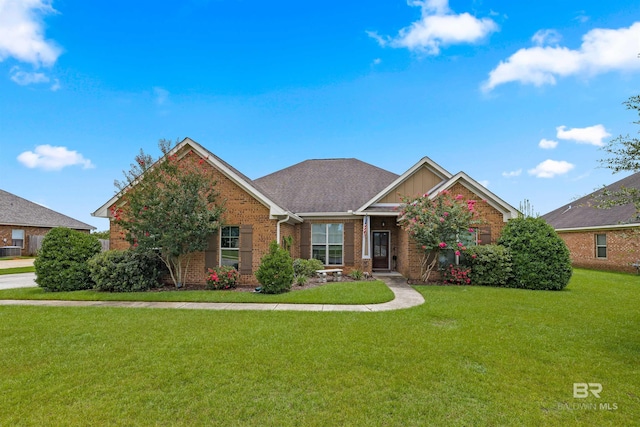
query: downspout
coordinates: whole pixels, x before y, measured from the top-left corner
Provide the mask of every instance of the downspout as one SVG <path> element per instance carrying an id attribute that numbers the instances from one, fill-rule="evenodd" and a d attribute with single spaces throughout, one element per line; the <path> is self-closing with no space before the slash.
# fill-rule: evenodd
<path id="1" fill-rule="evenodd" d="M 290 215 L 287 215 L 286 218 L 277 222 L 277 241 L 278 245 L 281 245 L 281 224 L 286 222 L 289 221 L 290 217 Z"/>

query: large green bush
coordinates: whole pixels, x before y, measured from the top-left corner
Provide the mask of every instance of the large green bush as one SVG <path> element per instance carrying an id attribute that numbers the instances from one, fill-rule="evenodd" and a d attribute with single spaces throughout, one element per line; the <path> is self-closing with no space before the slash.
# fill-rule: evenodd
<path id="1" fill-rule="evenodd" d="M 155 255 L 132 250 L 112 250 L 96 255 L 88 261 L 90 274 L 97 290 L 109 292 L 129 292 L 144 291 L 158 286 L 161 273 L 160 259 Z"/>
<path id="2" fill-rule="evenodd" d="M 567 285 L 572 273 L 569 251 L 564 242 L 557 234 L 554 229 L 541 218 L 525 217 L 510 220 L 502 231 L 499 243 L 509 250 L 512 258 L 513 278 L 509 282 L 509 286 L 513 287 L 531 289 L 558 290 L 564 289 Z"/>
<path id="3" fill-rule="evenodd" d="M 469 276 L 472 285 L 504 287 L 507 286 L 512 276 L 512 265 L 510 253 L 504 246 L 496 245 L 481 245 L 477 246 L 470 246 L 462 259 L 462 264 L 471 268 Z"/>
<path id="4" fill-rule="evenodd" d="M 36 274 L 36 284 L 48 291 L 70 291 L 93 288 L 94 283 L 90 276 L 87 261 L 101 251 L 101 245 L 96 237 L 79 231 L 59 227 L 51 230 L 43 240 L 42 246 L 34 263 Z"/>
<path id="5" fill-rule="evenodd" d="M 277 294 L 289 291 L 293 282 L 294 278 L 293 262 L 288 252 L 279 246 L 276 241 L 271 241 L 269 252 L 262 257 L 260 266 L 256 272 L 256 277 L 262 286 L 261 292 L 269 294 Z"/>
<path id="6" fill-rule="evenodd" d="M 324 269 L 324 266 L 321 260 L 311 258 L 313 259 L 297 259 L 293 261 L 293 266 L 295 277 L 304 276 L 308 278 L 314 277 L 316 271 Z"/>

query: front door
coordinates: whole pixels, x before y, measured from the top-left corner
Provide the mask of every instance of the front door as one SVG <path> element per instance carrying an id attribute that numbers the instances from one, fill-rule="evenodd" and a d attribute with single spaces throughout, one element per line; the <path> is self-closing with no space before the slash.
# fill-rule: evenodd
<path id="1" fill-rule="evenodd" d="M 383 232 L 373 231 L 373 258 L 372 265 L 373 269 L 389 269 L 389 232 Z"/>

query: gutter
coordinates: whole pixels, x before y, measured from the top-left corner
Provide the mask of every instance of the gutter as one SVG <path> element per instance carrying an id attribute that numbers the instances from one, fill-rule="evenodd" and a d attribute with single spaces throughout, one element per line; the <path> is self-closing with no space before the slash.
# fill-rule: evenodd
<path id="1" fill-rule="evenodd" d="M 290 215 L 288 215 L 283 219 L 278 221 L 277 224 L 277 239 L 278 245 L 280 245 L 281 239 L 281 224 L 285 223 L 285 222 L 289 221 L 290 217 Z"/>

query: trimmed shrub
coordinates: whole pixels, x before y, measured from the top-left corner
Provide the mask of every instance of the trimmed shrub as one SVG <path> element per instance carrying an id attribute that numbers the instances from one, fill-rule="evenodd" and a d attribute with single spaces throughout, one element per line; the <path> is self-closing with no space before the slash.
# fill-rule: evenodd
<path id="1" fill-rule="evenodd" d="M 53 229 L 43 238 L 42 246 L 34 263 L 36 274 L 36 284 L 48 291 L 72 291 L 92 288 L 94 283 L 90 276 L 87 261 L 101 251 L 101 245 L 96 237 L 89 234 L 66 228 L 58 227 Z"/>
<path id="2" fill-rule="evenodd" d="M 221 266 L 212 269 L 208 269 L 206 280 L 206 288 L 210 290 L 216 290 L 237 288 L 236 287 L 240 276 L 238 272 L 233 266 Z"/>
<path id="3" fill-rule="evenodd" d="M 504 246 L 494 245 L 481 245 L 477 246 L 470 246 L 462 259 L 462 264 L 471 268 L 470 277 L 472 285 L 503 287 L 507 286 L 512 276 L 512 266 L 510 253 Z"/>
<path id="4" fill-rule="evenodd" d="M 554 229 L 541 218 L 529 217 L 525 218 L 521 217 L 509 221 L 503 230 L 498 243 L 509 250 L 512 258 L 513 278 L 508 282 L 508 286 L 520 288 L 547 290 L 563 290 L 567 285 L 572 273 L 569 251 L 564 242 L 557 234 Z"/>
<path id="5" fill-rule="evenodd" d="M 156 255 L 132 250 L 112 250 L 96 255 L 88 261 L 89 270 L 92 278 L 95 283 L 95 289 L 108 292 L 137 292 L 144 291 L 158 286 L 161 274 L 161 268 L 160 261 Z"/>
<path id="6" fill-rule="evenodd" d="M 261 293 L 273 294 L 277 294 L 289 291 L 294 279 L 294 274 L 293 263 L 288 252 L 279 246 L 276 241 L 271 241 L 269 252 L 262 257 L 260 265 L 255 275 L 262 287 Z"/>
<path id="7" fill-rule="evenodd" d="M 315 276 L 315 271 L 324 269 L 324 266 L 320 260 L 315 259 L 297 259 L 293 261 L 293 265 L 294 273 L 296 277 L 300 276 L 304 276 L 309 278 Z"/>

